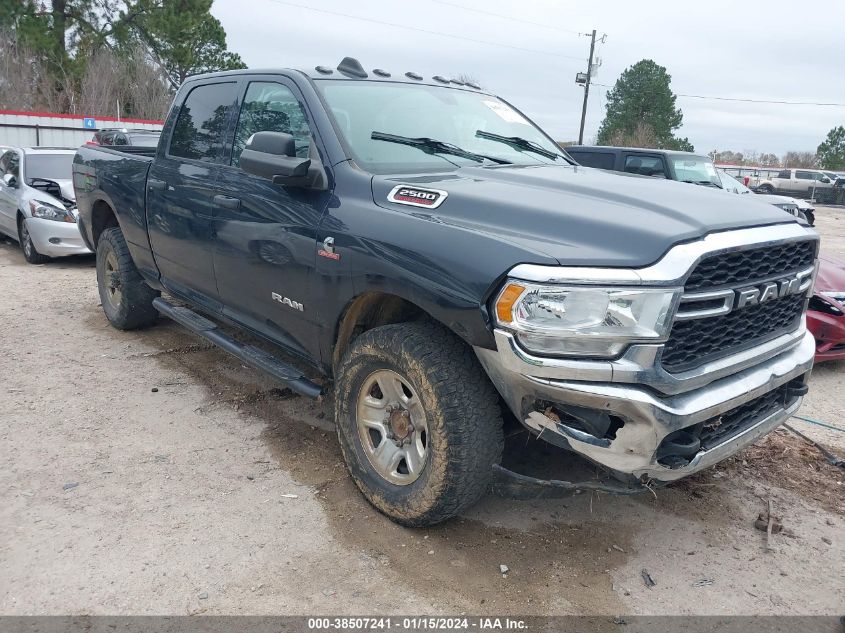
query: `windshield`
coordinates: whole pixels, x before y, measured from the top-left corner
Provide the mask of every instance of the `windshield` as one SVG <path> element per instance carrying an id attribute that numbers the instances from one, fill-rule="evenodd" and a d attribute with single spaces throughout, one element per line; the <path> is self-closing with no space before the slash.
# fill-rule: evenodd
<path id="1" fill-rule="evenodd" d="M 677 181 L 690 182 L 698 184 L 710 184 L 721 187 L 719 177 L 713 164 L 709 158 L 701 156 L 689 156 L 669 155 Z"/>
<path id="2" fill-rule="evenodd" d="M 496 97 L 455 88 L 398 83 L 362 82 L 338 80 L 318 80 L 317 84 L 340 131 L 357 162 L 371 172 L 380 173 L 452 169 L 481 163 L 464 156 L 428 151 L 406 144 L 373 139 L 373 132 L 411 138 L 427 138 L 457 147 L 466 152 L 490 157 L 499 161 L 521 165 L 558 163 L 569 164 L 560 148 L 522 115 Z M 518 137 L 538 146 L 541 151 L 553 153 L 555 157 L 545 156 L 526 147 L 516 147 L 514 143 L 476 135 L 479 131 L 506 137 Z"/>
<path id="3" fill-rule="evenodd" d="M 752 193 L 751 189 L 746 186 L 742 183 L 722 170 L 719 174 L 721 181 L 722 188 L 727 192 L 739 194 L 745 194 Z"/>
<path id="4" fill-rule="evenodd" d="M 27 181 L 38 178 L 53 180 L 68 180 L 72 179 L 72 166 L 74 158 L 74 153 L 64 153 L 60 154 L 28 154 L 25 158 L 25 177 Z"/>

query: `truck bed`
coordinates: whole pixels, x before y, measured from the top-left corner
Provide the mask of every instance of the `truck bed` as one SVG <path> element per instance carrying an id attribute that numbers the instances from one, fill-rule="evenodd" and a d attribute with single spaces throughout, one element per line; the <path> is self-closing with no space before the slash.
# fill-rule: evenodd
<path id="1" fill-rule="evenodd" d="M 96 242 L 95 237 L 102 228 L 97 216 L 97 203 L 102 202 L 114 210 L 133 257 L 141 269 L 146 263 L 145 272 L 155 271 L 147 235 L 146 200 L 146 179 L 156 148 L 135 148 L 131 151 L 125 151 L 106 146 L 84 145 L 77 150 L 73 167 L 74 186 L 77 196 L 80 230 L 89 247 L 93 249 Z"/>

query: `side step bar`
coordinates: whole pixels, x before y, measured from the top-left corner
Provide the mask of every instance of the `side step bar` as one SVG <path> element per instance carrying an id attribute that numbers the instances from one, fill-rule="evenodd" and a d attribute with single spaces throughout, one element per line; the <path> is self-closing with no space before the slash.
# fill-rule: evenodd
<path id="1" fill-rule="evenodd" d="M 153 306 L 163 315 L 168 317 L 248 364 L 273 376 L 301 395 L 316 399 L 322 395 L 322 388 L 304 376 L 295 368 L 261 349 L 251 345 L 246 345 L 223 333 L 215 323 L 189 309 L 173 305 L 159 297 L 153 300 Z"/>

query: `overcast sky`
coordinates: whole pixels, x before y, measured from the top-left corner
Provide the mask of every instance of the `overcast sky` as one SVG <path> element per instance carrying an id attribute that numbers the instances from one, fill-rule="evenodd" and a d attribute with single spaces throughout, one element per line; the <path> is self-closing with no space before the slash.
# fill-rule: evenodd
<path id="1" fill-rule="evenodd" d="M 500 2 L 486 0 L 215 0 L 212 11 L 226 29 L 230 49 L 239 53 L 250 67 L 312 67 L 319 64 L 335 67 L 346 54 L 358 58 L 367 69 L 382 68 L 395 72 L 417 71 L 426 76 L 471 74 L 487 89 L 514 103 L 558 140 L 577 140 L 583 89 L 574 83 L 575 73 L 586 69 L 590 38 L 577 34 L 595 29 L 608 37 L 596 50 L 603 63 L 594 82 L 611 86 L 625 68 L 646 57 L 669 69 L 674 93 L 723 97 L 845 103 L 845 2 L 801 3 L 773 0 L 762 2 L 658 2 L 531 0 Z M 689 137 L 698 152 L 721 150 L 775 152 L 814 150 L 834 125 L 845 125 L 845 107 L 739 103 L 678 97 L 685 121 L 678 134 Z M 606 87 L 592 87 L 584 140 L 592 142 L 604 114 Z"/>

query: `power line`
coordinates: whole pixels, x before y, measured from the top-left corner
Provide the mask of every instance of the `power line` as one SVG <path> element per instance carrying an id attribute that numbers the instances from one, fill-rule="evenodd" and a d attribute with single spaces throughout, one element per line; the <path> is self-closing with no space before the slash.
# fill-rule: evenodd
<path id="1" fill-rule="evenodd" d="M 432 30 L 368 18 L 330 10 L 307 6 L 284 0 L 268 0 L 272 2 L 307 10 L 381 25 L 415 31 L 423 33 L 467 41 L 480 44 L 502 47 L 521 51 L 580 61 L 584 61 L 584 58 L 559 54 L 551 51 L 527 48 L 502 43 L 476 39 Z"/>
<path id="2" fill-rule="evenodd" d="M 514 17 L 479 9 L 468 7 L 455 3 L 449 2 L 445 0 L 431 0 L 436 3 L 461 9 L 467 11 L 499 18 L 514 22 L 518 22 L 552 30 L 559 33 L 567 33 L 578 36 L 590 35 L 588 33 L 575 31 L 559 28 L 559 27 Z"/>
<path id="3" fill-rule="evenodd" d="M 736 98 L 712 96 L 699 95 L 676 93 L 676 97 L 692 98 L 709 100 L 770 104 L 793 105 L 845 107 L 845 103 L 829 102 L 803 102 L 779 100 L 740 98 Z M 598 86 L 610 89 L 614 87 L 605 84 L 593 83 L 594 86 Z"/>

